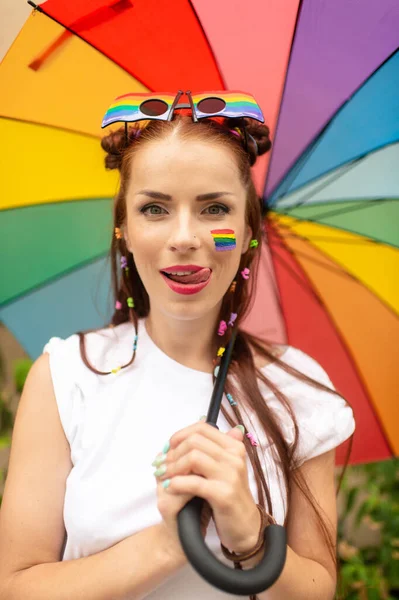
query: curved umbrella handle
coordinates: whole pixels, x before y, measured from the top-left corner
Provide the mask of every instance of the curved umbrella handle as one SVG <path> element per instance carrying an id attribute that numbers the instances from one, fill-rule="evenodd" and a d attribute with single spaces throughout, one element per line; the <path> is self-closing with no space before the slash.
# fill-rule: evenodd
<path id="1" fill-rule="evenodd" d="M 183 508 L 178 515 L 178 531 L 181 544 L 188 560 L 196 571 L 200 575 L 212 585 L 226 592 L 237 595 L 252 595 L 260 593 L 269 588 L 279 577 L 283 569 L 286 560 L 287 544 L 285 527 L 272 524 L 265 528 L 265 553 L 260 563 L 252 569 L 245 570 L 233 569 L 221 562 L 208 548 L 201 533 L 201 516 L 204 499 L 195 496 Z"/>

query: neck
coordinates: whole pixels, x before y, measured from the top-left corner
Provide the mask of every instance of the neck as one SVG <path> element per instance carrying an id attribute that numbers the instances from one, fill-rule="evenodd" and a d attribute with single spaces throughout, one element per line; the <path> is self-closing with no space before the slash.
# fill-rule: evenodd
<path id="1" fill-rule="evenodd" d="M 148 334 L 156 345 L 171 358 L 183 365 L 196 370 L 212 373 L 214 369 L 213 361 L 216 357 L 212 342 L 217 325 L 219 307 L 215 307 L 215 312 L 210 312 L 205 316 L 198 318 L 190 319 L 176 318 L 156 310 L 151 309 L 150 313 L 145 321 L 145 326 Z"/>

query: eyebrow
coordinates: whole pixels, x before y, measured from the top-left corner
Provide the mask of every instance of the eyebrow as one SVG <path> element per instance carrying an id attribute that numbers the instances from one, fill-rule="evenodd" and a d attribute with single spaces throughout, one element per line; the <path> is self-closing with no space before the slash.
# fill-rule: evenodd
<path id="1" fill-rule="evenodd" d="M 156 199 L 165 200 L 167 201 L 172 200 L 172 196 L 170 195 L 155 191 L 149 190 L 142 190 L 138 192 L 137 191 L 136 195 L 145 195 L 151 198 Z M 220 191 L 222 192 L 215 192 L 197 195 L 194 199 L 198 201 L 213 200 L 219 198 L 219 197 L 228 195 L 233 196 L 234 194 L 230 192 Z"/>

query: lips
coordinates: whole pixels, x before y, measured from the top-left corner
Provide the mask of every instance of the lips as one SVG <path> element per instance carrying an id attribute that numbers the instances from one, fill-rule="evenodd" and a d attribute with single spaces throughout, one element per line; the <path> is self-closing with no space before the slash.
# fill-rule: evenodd
<path id="1" fill-rule="evenodd" d="M 170 279 L 173 281 L 184 284 L 196 284 L 207 281 L 210 277 L 211 269 L 209 268 L 202 268 L 196 272 L 189 275 L 171 275 L 164 271 L 163 273 Z M 192 270 L 190 269 L 184 269 L 187 270 Z"/>
<path id="2" fill-rule="evenodd" d="M 206 280 L 200 283 L 180 283 L 180 281 L 175 281 L 169 278 L 165 273 L 161 272 L 161 276 L 170 289 L 174 292 L 179 294 L 188 295 L 199 293 L 201 291 L 208 285 L 211 280 L 211 273 Z"/>

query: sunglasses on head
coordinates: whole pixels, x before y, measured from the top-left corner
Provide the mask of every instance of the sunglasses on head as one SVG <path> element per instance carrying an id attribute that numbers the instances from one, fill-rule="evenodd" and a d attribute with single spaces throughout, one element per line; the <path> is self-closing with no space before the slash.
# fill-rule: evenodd
<path id="1" fill-rule="evenodd" d="M 191 109 L 193 122 L 197 122 L 201 119 L 213 117 L 239 118 L 248 117 L 264 122 L 262 111 L 252 95 L 237 91 L 205 92 L 193 94 L 189 91 L 185 92 L 190 103 L 178 104 L 179 100 L 184 92 L 180 90 L 176 95 L 169 93 L 131 93 L 117 97 L 105 113 L 102 123 L 102 129 L 115 122 L 125 122 L 125 129 L 127 123 L 143 120 L 155 120 L 172 121 L 175 110 L 186 109 Z"/>

